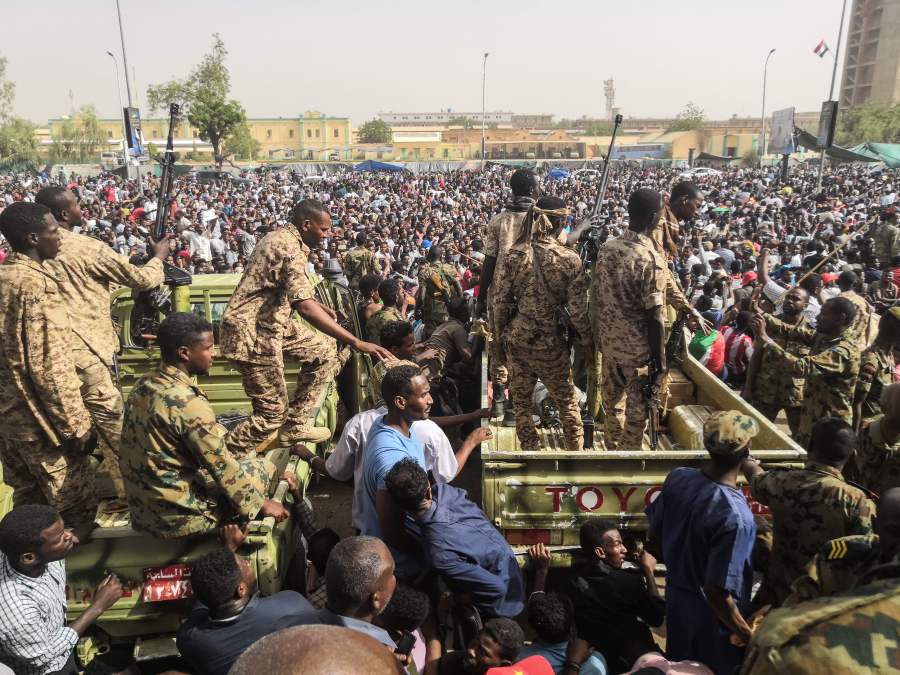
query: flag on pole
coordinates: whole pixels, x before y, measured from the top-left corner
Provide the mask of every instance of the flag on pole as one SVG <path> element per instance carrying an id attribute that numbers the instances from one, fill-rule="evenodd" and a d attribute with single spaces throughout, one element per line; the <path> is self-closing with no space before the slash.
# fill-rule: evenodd
<path id="1" fill-rule="evenodd" d="M 823 58 L 829 50 L 828 46 L 823 39 L 814 47 L 814 53 L 821 58 Z"/>

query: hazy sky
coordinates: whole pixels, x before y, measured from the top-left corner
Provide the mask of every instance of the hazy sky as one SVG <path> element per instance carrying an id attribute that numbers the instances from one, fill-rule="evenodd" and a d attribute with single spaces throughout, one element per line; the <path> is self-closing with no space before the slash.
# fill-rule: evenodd
<path id="1" fill-rule="evenodd" d="M 626 116 L 674 116 L 691 99 L 712 118 L 760 114 L 764 59 L 770 47 L 777 49 L 769 64 L 767 111 L 794 105 L 799 110 L 817 110 L 827 95 L 833 61 L 811 52 L 821 38 L 835 50 L 842 0 L 588 0 L 566 1 L 446 0 L 392 1 L 330 0 L 323 2 L 276 0 L 121 0 L 129 62 L 134 69 L 141 104 L 147 85 L 185 75 L 208 48 L 212 32 L 220 32 L 228 49 L 233 93 L 251 116 L 295 116 L 308 108 L 351 118 L 356 125 L 380 111 L 480 110 L 482 54 L 487 50 L 487 109 L 572 117 L 604 115 L 603 79 L 615 78 L 616 102 Z M 118 116 L 114 66 L 106 51 L 121 55 L 114 0 L 0 0 L 0 53 L 7 57 L 9 75 L 17 84 L 16 114 L 38 121 L 68 113 L 70 89 L 76 106 L 92 102 L 103 116 Z"/>

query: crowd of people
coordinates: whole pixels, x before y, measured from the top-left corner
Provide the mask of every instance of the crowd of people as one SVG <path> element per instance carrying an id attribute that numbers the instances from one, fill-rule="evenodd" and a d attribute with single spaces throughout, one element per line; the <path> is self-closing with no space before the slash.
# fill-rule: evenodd
<path id="1" fill-rule="evenodd" d="M 341 172 L 312 180 L 286 170 L 247 172 L 241 182 L 176 180 L 171 203 L 158 204 L 152 177 L 143 188 L 113 176 L 57 178 L 35 174 L 0 176 L 1 293 L 0 458 L 16 507 L 0 521 L 0 658 L 22 673 L 74 673 L 76 641 L 123 593 L 114 574 L 105 580 L 78 621 L 65 625 L 65 557 L 91 533 L 97 509 L 96 465 L 104 466 L 136 529 L 167 540 L 221 529 L 223 545 L 197 561 L 191 576 L 197 604 L 177 635 L 185 665 L 197 673 L 251 672 L 613 673 L 769 673 L 798 646 L 776 641 L 809 607 L 847 609 L 846 593 L 863 587 L 874 599 L 851 606 L 857 623 L 876 605 L 890 621 L 868 623 L 868 633 L 897 643 L 898 621 L 895 560 L 900 542 L 900 386 L 895 383 L 900 332 L 900 231 L 894 174 L 851 165 L 832 170 L 818 191 L 814 168 L 729 169 L 693 183 L 675 169 L 622 165 L 613 169 L 599 217 L 591 217 L 598 182 L 588 172 L 555 179 L 527 169 L 390 174 Z M 749 453 L 759 424 L 745 412 L 721 411 L 703 422 L 706 469 L 676 468 L 648 508 L 649 542 L 630 555 L 616 523 L 589 518 L 580 528 L 581 560 L 559 589 L 549 583 L 550 551 L 538 543 L 525 574 L 506 540 L 454 480 L 491 431 L 478 422 L 488 416 L 515 427 L 521 450 L 540 452 L 539 424 L 561 426 L 568 451 L 644 449 L 650 390 L 659 396 L 667 366 L 667 335 L 683 320 L 690 329 L 689 352 L 769 420 L 784 420 L 807 456 L 803 469 L 766 471 Z M 252 450 L 274 440 L 332 479 L 355 481 L 350 522 L 359 535 L 342 539 L 300 513 L 312 569 L 290 589 L 265 598 L 256 593 L 252 567 L 238 553 L 246 535 L 241 523 L 264 515 L 285 521 L 291 511 L 269 497 L 272 480 L 296 482 Z M 107 308 L 115 286 L 146 290 L 163 283 L 165 263 L 195 273 L 241 273 L 215 339 L 211 323 L 192 313 L 171 313 L 158 327 L 161 362 L 123 402 L 109 371 L 117 337 Z M 306 446 L 329 440 L 331 431 L 310 422 L 317 399 L 344 366 L 352 349 L 372 357 L 377 406 L 349 418 L 327 460 Z M 223 427 L 192 377 L 208 373 L 216 346 L 238 372 L 253 412 L 230 430 Z M 353 332 L 315 294 L 316 275 L 348 285 L 358 300 Z M 584 433 L 581 389 L 596 370 L 605 413 L 601 443 Z M 489 350 L 492 409 L 471 400 L 483 349 Z M 848 648 L 849 671 L 900 666 L 893 652 L 864 658 Z M 756 501 L 772 509 L 771 532 L 761 531 L 737 482 L 742 475 Z M 297 671 L 305 650 L 327 643 L 333 652 Z M 295 395 L 289 398 L 284 357 L 301 363 Z M 447 651 L 440 627 L 457 625 L 462 648 Z M 150 235 L 158 209 L 164 209 L 168 236 L 156 243 Z M 667 565 L 665 594 L 656 586 L 657 555 Z M 845 634 L 825 646 L 848 645 Z"/>

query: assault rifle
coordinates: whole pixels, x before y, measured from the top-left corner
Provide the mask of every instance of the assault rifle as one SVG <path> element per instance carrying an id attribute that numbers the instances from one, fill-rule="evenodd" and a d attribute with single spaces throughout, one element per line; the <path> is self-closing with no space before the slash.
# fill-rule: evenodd
<path id="1" fill-rule="evenodd" d="M 661 409 L 660 391 L 653 388 L 652 383 L 660 373 L 658 365 L 651 360 L 648 371 L 648 382 L 645 386 L 643 392 L 649 410 L 649 432 L 651 449 L 656 450 L 658 446 L 659 428 Z M 683 340 L 683 332 L 687 319 L 687 315 L 681 312 L 672 324 L 664 349 L 665 353 L 666 368 L 663 374 L 664 379 L 672 363 L 682 358 Z"/>
<path id="2" fill-rule="evenodd" d="M 623 119 L 621 114 L 617 114 L 614 119 L 614 125 L 605 163 L 601 174 L 600 185 L 590 219 L 590 226 L 580 234 L 577 247 L 579 255 L 582 261 L 582 265 L 585 270 L 591 269 L 596 259 L 597 253 L 608 237 L 608 227 L 606 223 L 600 225 L 602 206 L 605 196 L 613 150 L 619 128 Z"/>
<path id="3" fill-rule="evenodd" d="M 148 336 L 156 336 L 158 327 L 160 314 L 166 315 L 173 311 L 172 296 L 185 295 L 192 281 L 190 273 L 163 261 L 164 273 L 164 284 L 172 290 L 168 294 L 161 286 L 148 291 L 136 292 L 132 320 L 132 338 L 135 344 L 145 344 Z M 175 155 L 174 150 L 174 134 L 180 112 L 180 106 L 173 102 L 170 106 L 170 115 L 166 149 L 160 162 L 161 168 L 160 185 L 157 197 L 157 207 L 155 223 L 151 234 L 154 241 L 159 241 L 166 237 L 167 223 L 171 205 L 174 180 Z"/>

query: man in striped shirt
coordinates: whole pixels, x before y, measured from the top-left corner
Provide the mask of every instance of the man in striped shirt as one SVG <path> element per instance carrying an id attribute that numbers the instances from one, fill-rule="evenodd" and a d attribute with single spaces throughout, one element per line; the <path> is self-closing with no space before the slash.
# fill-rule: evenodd
<path id="1" fill-rule="evenodd" d="M 70 625 L 66 626 L 66 577 L 64 559 L 80 541 L 66 528 L 57 511 L 48 505 L 24 505 L 15 508 L 0 521 L 0 663 L 10 666 L 17 675 L 75 675 L 78 671 L 74 656 L 74 649 L 79 639 L 99 616 L 122 596 L 122 587 L 115 575 L 109 575 L 95 591 L 92 603 L 79 618 Z"/>

